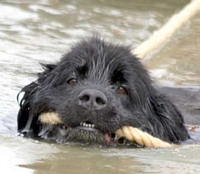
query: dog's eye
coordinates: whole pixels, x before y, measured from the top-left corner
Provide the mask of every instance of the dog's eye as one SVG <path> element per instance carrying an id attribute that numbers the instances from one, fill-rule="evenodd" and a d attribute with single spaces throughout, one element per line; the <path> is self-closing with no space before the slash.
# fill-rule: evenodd
<path id="1" fill-rule="evenodd" d="M 121 86 L 117 89 L 117 93 L 121 94 L 128 95 L 128 93 L 125 87 Z"/>
<path id="2" fill-rule="evenodd" d="M 77 79 L 73 78 L 72 78 L 66 82 L 70 85 L 75 85 L 77 83 Z"/>

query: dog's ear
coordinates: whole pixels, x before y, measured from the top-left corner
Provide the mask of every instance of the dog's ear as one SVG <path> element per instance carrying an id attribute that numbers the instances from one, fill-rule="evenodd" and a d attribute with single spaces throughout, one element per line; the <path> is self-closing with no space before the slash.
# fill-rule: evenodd
<path id="1" fill-rule="evenodd" d="M 158 135 L 160 134 L 164 140 L 169 141 L 167 142 L 179 143 L 189 138 L 189 135 L 184 125 L 184 121 L 183 117 L 181 113 L 177 108 L 166 96 L 159 94 L 155 94 L 151 99 L 151 103 L 153 107 L 153 109 L 157 118 L 161 124 L 162 127 L 161 127 L 157 129 L 158 133 Z"/>
<path id="2" fill-rule="evenodd" d="M 19 103 L 20 108 L 18 113 L 17 122 L 17 127 L 19 132 L 21 132 L 25 127 L 27 123 L 30 118 L 30 103 L 32 96 L 36 91 L 38 87 L 38 86 L 37 82 L 33 82 L 23 88 L 22 89 L 19 94 L 18 93 L 17 99 Z M 19 97 L 21 93 L 25 93 L 24 94 L 21 100 L 19 102 Z"/>
<path id="3" fill-rule="evenodd" d="M 30 106 L 30 104 L 34 94 L 40 89 L 40 85 L 48 76 L 55 68 L 57 66 L 54 64 L 42 64 L 44 71 L 43 72 L 38 74 L 38 79 L 34 82 L 33 82 L 26 86 L 22 88 L 22 89 L 18 95 L 17 94 L 17 99 L 19 103 L 20 108 L 18 113 L 17 122 L 17 127 L 19 132 L 21 132 L 25 130 L 25 132 L 30 130 L 32 125 L 32 123 L 34 120 Z M 19 100 L 19 96 L 23 93 L 24 93 L 22 99 Z"/>

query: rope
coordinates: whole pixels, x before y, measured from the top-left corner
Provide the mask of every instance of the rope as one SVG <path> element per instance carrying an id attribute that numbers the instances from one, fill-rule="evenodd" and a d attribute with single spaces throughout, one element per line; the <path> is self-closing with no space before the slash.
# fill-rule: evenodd
<path id="1" fill-rule="evenodd" d="M 58 114 L 54 112 L 46 112 L 48 113 L 43 113 L 39 115 L 39 118 L 38 118 L 41 123 L 46 124 L 54 124 L 52 125 L 62 124 L 62 123 L 61 119 L 60 119 Z"/>
<path id="2" fill-rule="evenodd" d="M 161 45 L 175 33 L 179 28 L 193 17 L 200 12 L 200 0 L 192 0 L 191 3 L 186 6 L 185 7 L 184 9 L 177 14 L 173 15 L 170 19 L 162 28 L 155 32 L 154 33 L 150 38 L 145 41 L 139 46 L 134 50 L 131 52 L 135 55 L 140 58 L 143 58 L 148 54 L 154 50 Z"/>
<path id="3" fill-rule="evenodd" d="M 120 137 L 124 137 L 129 140 L 138 143 L 138 144 L 149 148 L 154 147 L 152 148 L 170 147 L 174 146 L 157 138 L 152 136 L 149 134 L 145 132 L 143 132 L 137 128 L 132 127 L 128 126 L 125 126 L 120 129 L 119 129 L 114 133 Z M 41 123 L 46 124 L 53 124 L 57 125 L 58 124 L 62 124 L 62 122 L 57 113 L 53 112 L 46 112 L 48 113 L 44 113 L 40 114 L 39 118 L 38 118 Z"/>
<path id="4" fill-rule="evenodd" d="M 129 140 L 138 143 L 140 145 L 150 148 L 165 148 L 174 147 L 174 145 L 170 144 L 159 139 L 155 137 L 154 137 L 147 133 L 140 130 L 140 129 L 128 126 L 125 126 L 120 129 L 119 129 L 114 133 L 120 137 L 124 137 Z"/>

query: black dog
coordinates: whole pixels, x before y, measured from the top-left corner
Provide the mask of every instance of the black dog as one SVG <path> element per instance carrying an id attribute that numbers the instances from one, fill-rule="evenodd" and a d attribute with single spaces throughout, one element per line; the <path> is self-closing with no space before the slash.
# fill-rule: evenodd
<path id="1" fill-rule="evenodd" d="M 131 126 L 136 127 L 150 134 L 168 142 L 179 143 L 189 138 L 188 132 L 184 126 L 184 121 L 182 115 L 172 103 L 163 95 L 158 92 L 154 86 L 147 71 L 137 58 L 132 55 L 129 47 L 109 44 L 105 42 L 97 37 L 93 37 L 81 41 L 71 48 L 71 51 L 63 56 L 60 62 L 56 64 L 50 64 L 44 65 L 45 69 L 43 73 L 40 73 L 37 81 L 33 82 L 22 89 L 25 93 L 20 103 L 20 109 L 18 115 L 18 131 L 27 135 L 34 135 L 38 137 L 55 140 L 64 143 L 71 142 L 96 143 L 111 144 L 115 135 L 115 131 L 123 126 Z M 39 120 L 40 114 L 49 113 L 57 114 L 64 124 L 56 125 L 44 125 Z"/>

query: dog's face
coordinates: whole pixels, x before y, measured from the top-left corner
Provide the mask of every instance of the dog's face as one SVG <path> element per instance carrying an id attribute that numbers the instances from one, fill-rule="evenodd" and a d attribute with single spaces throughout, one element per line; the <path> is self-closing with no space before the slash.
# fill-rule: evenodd
<path id="1" fill-rule="evenodd" d="M 35 134 L 45 138 L 49 137 L 61 142 L 71 142 L 94 143 L 113 144 L 115 131 L 123 126 L 131 126 L 139 128 L 153 135 L 168 141 L 177 142 L 188 137 L 186 130 L 184 129 L 182 117 L 173 105 L 166 99 L 160 96 L 154 88 L 147 71 L 138 60 L 131 53 L 128 47 L 120 46 L 115 46 L 107 43 L 97 38 L 93 38 L 79 42 L 76 46 L 72 47 L 71 51 L 63 56 L 60 62 L 54 65 L 45 65 L 45 71 L 39 75 L 38 80 L 23 88 L 25 94 L 21 102 L 21 108 L 18 117 L 18 126 L 19 132 L 25 128 L 32 129 Z M 62 122 L 62 125 L 42 125 L 38 119 L 41 114 L 47 114 L 53 113 L 58 115 Z M 179 128 L 180 130 L 172 130 L 172 128 Z M 176 136 L 177 132 L 181 135 Z"/>

